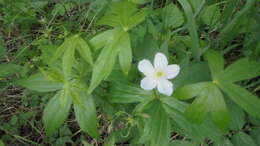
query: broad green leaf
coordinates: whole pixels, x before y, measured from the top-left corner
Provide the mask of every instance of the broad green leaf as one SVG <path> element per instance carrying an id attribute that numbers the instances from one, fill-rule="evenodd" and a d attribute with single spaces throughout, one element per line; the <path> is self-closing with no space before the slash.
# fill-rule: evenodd
<path id="1" fill-rule="evenodd" d="M 260 113 L 259 115 L 260 107 L 260 99 L 259 99 L 254 95 L 249 92 L 245 89 L 232 83 L 226 82 L 220 82 L 220 85 L 219 85 L 224 92 L 225 93 L 226 93 L 228 97 L 241 107 L 247 112 L 251 115 L 255 117 L 260 118 Z"/>
<path id="2" fill-rule="evenodd" d="M 243 58 L 239 60 L 227 67 L 223 73 L 221 74 L 219 78 L 224 81 L 234 82 L 248 79 L 259 76 L 260 74 L 260 63 L 255 61 L 251 61 L 247 58 Z"/>
<path id="3" fill-rule="evenodd" d="M 118 55 L 119 55 L 119 60 L 121 67 L 122 71 L 126 74 L 128 74 L 129 71 L 131 67 L 132 61 L 132 51 L 130 39 L 128 33 L 125 33 L 125 35 L 123 35 L 120 43 L 120 48 L 121 48 Z"/>
<path id="4" fill-rule="evenodd" d="M 75 58 L 75 47 L 71 47 L 71 48 L 66 49 L 63 56 L 62 66 L 63 68 L 63 72 L 66 79 L 69 80 L 71 78 L 72 72 L 73 67 L 75 59 L 74 56 Z"/>
<path id="5" fill-rule="evenodd" d="M 80 103 L 78 104 L 74 104 L 74 108 L 76 119 L 79 124 L 80 128 L 85 132 L 86 132 L 90 135 L 95 138 L 99 138 L 99 134 L 97 128 L 97 118 L 96 109 L 94 101 L 91 96 L 86 93 L 86 91 L 78 91 L 81 93 L 77 94 L 79 97 Z M 74 90 L 74 92 L 77 92 L 77 90 Z"/>
<path id="6" fill-rule="evenodd" d="M 200 83 L 189 84 L 176 89 L 173 94 L 173 96 L 177 98 L 182 100 L 186 100 L 194 97 L 198 95 L 204 90 L 206 89 L 204 88 L 208 88 L 207 87 L 209 83 L 210 82 L 198 82 Z"/>
<path id="7" fill-rule="evenodd" d="M 16 84 L 27 88 L 31 90 L 37 91 L 40 92 L 50 92 L 62 89 L 63 84 L 62 83 L 50 81 L 45 78 L 41 73 L 36 73 L 38 74 L 35 74 L 25 79 L 20 80 L 16 82 Z"/>
<path id="8" fill-rule="evenodd" d="M 96 50 L 103 48 L 106 44 L 112 41 L 113 41 L 115 33 L 116 32 L 115 29 L 110 29 L 112 30 L 107 30 L 100 33 L 95 36 L 89 40 L 90 45 Z"/>
<path id="9" fill-rule="evenodd" d="M 188 105 L 184 102 L 183 102 L 171 97 L 164 97 L 160 99 L 165 107 L 166 105 L 170 107 L 171 109 L 175 109 L 177 111 L 184 112 Z"/>
<path id="10" fill-rule="evenodd" d="M 217 128 L 213 122 L 209 119 L 206 120 L 201 124 L 200 125 L 192 123 L 186 119 L 183 113 L 188 105 L 185 103 L 179 103 L 176 101 L 169 101 L 169 99 L 175 99 L 173 98 L 168 97 L 167 100 L 165 100 L 166 98 L 163 99 L 163 105 L 168 114 L 171 118 L 173 122 L 173 125 L 176 131 L 177 132 L 182 135 L 186 137 L 188 137 L 194 140 L 195 141 L 200 142 L 207 138 L 214 140 L 214 142 L 217 142 L 222 141 L 223 137 L 223 133 Z M 175 128 L 177 128 L 178 126 L 179 130 Z"/>
<path id="11" fill-rule="evenodd" d="M 62 94 L 59 92 L 49 101 L 44 110 L 43 117 L 43 122 L 45 130 L 47 135 L 50 136 L 65 122 L 68 116 L 70 110 L 71 102 L 70 96 L 67 94 Z M 62 99 L 63 105 L 61 102 Z M 65 96 L 60 96 L 63 95 Z"/>
<path id="12" fill-rule="evenodd" d="M 221 92 L 217 86 L 213 86 L 211 90 L 208 93 L 212 95 L 209 95 L 208 103 L 207 103 L 209 111 L 211 112 L 212 119 L 213 121 L 222 131 L 227 132 L 230 122 L 230 114 L 226 106 L 226 105 L 225 101 Z"/>
<path id="13" fill-rule="evenodd" d="M 250 132 L 250 135 L 253 139 L 256 144 L 256 145 L 260 145 L 260 128 L 259 127 L 255 127 L 257 128 L 253 128 Z"/>
<path id="14" fill-rule="evenodd" d="M 232 136 L 231 140 L 234 145 L 235 146 L 257 146 L 253 140 L 248 134 L 241 132 L 238 133 Z"/>
<path id="15" fill-rule="evenodd" d="M 202 53 L 200 46 L 200 42 L 198 34 L 197 29 L 196 21 L 195 21 L 193 12 L 192 11 L 191 5 L 190 5 L 188 0 L 178 0 L 178 1 L 181 5 L 184 10 L 185 16 L 186 16 L 187 24 L 187 26 L 186 24 L 188 31 L 189 29 L 189 34 L 192 39 L 192 46 L 191 51 L 193 55 L 194 58 L 198 60 L 200 60 L 200 57 Z"/>
<path id="16" fill-rule="evenodd" d="M 206 54 L 206 58 L 208 62 L 208 63 L 211 73 L 213 80 L 215 80 L 218 74 L 222 72 L 223 72 L 225 63 L 225 61 L 222 55 L 219 53 L 215 51 L 211 50 L 209 50 L 209 52 L 208 50 Z"/>
<path id="17" fill-rule="evenodd" d="M 91 81 L 89 89 L 89 93 L 90 93 L 99 85 L 101 81 L 108 77 L 111 72 L 112 71 L 119 52 L 122 47 L 122 46 L 123 41 L 121 40 L 125 38 L 121 36 L 123 36 L 128 32 L 124 32 L 120 29 L 118 29 L 114 40 L 107 47 L 103 48 L 97 60 L 94 65 Z"/>
<path id="18" fill-rule="evenodd" d="M 207 102 L 208 98 L 206 94 L 205 96 L 205 91 L 206 93 L 209 91 L 203 90 L 204 97 L 202 94 L 202 96 L 198 96 L 186 110 L 185 112 L 185 116 L 191 121 L 195 123 L 201 124 L 206 118 L 206 117 L 208 113 L 207 104 L 208 104 Z"/>
<path id="19" fill-rule="evenodd" d="M 27 71 L 25 67 L 19 65 L 13 64 L 6 64 L 2 63 L 4 64 L 0 64 L 0 78 L 4 78 L 14 74 L 22 74 L 22 75 L 26 73 Z"/>
<path id="20" fill-rule="evenodd" d="M 154 146 L 163 145 L 165 146 L 169 144 L 170 134 L 170 123 L 169 118 L 161 103 L 157 100 L 154 100 L 149 110 L 149 111 L 151 118 L 151 127 L 152 125 L 151 132 L 151 140 L 150 145 Z"/>
<path id="21" fill-rule="evenodd" d="M 176 5 L 175 5 L 171 3 L 172 4 L 170 4 L 163 8 L 162 9 L 160 12 L 164 24 L 166 29 L 169 28 L 175 28 L 181 26 L 184 22 L 184 18 L 183 14 Z"/>
<path id="22" fill-rule="evenodd" d="M 144 101 L 146 98 L 153 97 L 151 92 L 141 89 L 135 85 L 130 83 L 117 83 L 119 82 L 111 84 L 111 90 L 107 97 L 110 102 L 119 103 L 131 103 Z"/>
<path id="23" fill-rule="evenodd" d="M 209 84 L 204 88 L 195 100 L 187 109 L 184 114 L 188 117 L 187 118 L 196 123 L 201 123 L 205 120 L 208 113 L 210 113 L 211 116 L 214 123 L 224 132 L 226 132 L 228 125 L 229 127 L 230 116 L 227 108 L 222 94 L 218 87 L 211 83 L 207 83 Z"/>
<path id="24" fill-rule="evenodd" d="M 195 62 L 189 62 L 189 58 L 186 58 L 180 65 L 181 70 L 179 75 L 173 80 L 174 84 L 174 87 L 179 88 L 177 87 L 181 87 L 185 85 L 195 83 L 207 81 L 211 81 L 210 73 L 209 68 L 206 62 L 199 62 L 193 63 Z"/>
<path id="25" fill-rule="evenodd" d="M 228 100 L 227 104 L 230 110 L 231 119 L 230 128 L 230 129 L 235 130 L 241 130 L 243 127 L 245 123 L 245 114 L 243 110 L 237 105 L 233 102 L 229 100 Z"/>
<path id="26" fill-rule="evenodd" d="M 92 54 L 88 44 L 87 44 L 85 40 L 78 36 L 75 41 L 77 41 L 78 46 L 77 50 L 82 58 L 88 63 L 91 65 L 93 65 L 93 63 Z"/>

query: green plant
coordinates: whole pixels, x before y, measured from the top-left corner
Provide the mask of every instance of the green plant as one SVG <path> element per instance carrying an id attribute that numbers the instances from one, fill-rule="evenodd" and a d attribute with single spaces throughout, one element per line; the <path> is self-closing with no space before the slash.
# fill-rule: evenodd
<path id="1" fill-rule="evenodd" d="M 0 51 L 1 69 L 0 74 L 2 91 L 6 91 L 13 86 L 24 87 L 21 107 L 33 108 L 39 106 L 36 112 L 20 112 L 8 113 L 9 117 L 0 122 L 4 123 L 0 130 L 0 138 L 6 143 L 10 142 L 12 136 L 28 144 L 49 144 L 62 145 L 71 144 L 96 145 L 100 144 L 107 146 L 122 144 L 156 146 L 160 145 L 169 146 L 185 145 L 189 146 L 210 145 L 225 145 L 229 146 L 250 145 L 259 145 L 260 108 L 259 89 L 260 62 L 259 57 L 259 6 L 255 0 L 208 1 L 204 0 L 181 0 L 167 1 L 144 0 L 140 1 L 132 0 L 63 1 L 56 3 L 32 1 L 30 5 L 25 1 L 11 3 L 3 7 L 8 1 L 0 1 L 2 13 L 1 18 L 4 29 L 0 32 L 10 36 L 0 38 Z M 28 123 L 42 136 L 46 134 L 45 138 L 36 142 L 21 136 L 19 129 Z M 10 51 L 11 45 L 15 39 L 9 43 L 8 39 L 30 34 L 28 39 L 18 39 L 20 43 L 17 47 L 23 47 L 14 54 Z M 30 31 L 36 27 L 39 34 L 34 38 Z M 16 15 L 17 11 L 14 7 L 20 7 L 25 6 L 22 12 Z M 42 123 L 32 124 L 38 116 L 42 118 Z M 23 31 L 16 35 L 14 30 L 20 27 Z M 23 22 L 25 18 L 29 21 L 27 25 Z M 43 128 L 44 132 L 40 131 L 37 127 Z M 44 11 L 51 12 L 45 15 Z M 6 133 L 1 135 L 1 130 Z M 20 123 L 23 119 L 26 123 Z M 7 101 L 8 97 L 2 100 Z"/>

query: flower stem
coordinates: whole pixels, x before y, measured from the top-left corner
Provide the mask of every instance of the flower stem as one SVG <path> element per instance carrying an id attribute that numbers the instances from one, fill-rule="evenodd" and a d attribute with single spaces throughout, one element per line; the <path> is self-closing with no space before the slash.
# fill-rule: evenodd
<path id="1" fill-rule="evenodd" d="M 159 98 L 159 96 L 156 90 L 153 90 L 154 96 L 155 98 Z"/>

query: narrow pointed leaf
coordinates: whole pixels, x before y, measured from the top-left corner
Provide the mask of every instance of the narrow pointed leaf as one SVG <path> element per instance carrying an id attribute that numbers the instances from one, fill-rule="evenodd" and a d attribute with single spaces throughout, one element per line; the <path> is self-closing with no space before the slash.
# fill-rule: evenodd
<path id="1" fill-rule="evenodd" d="M 76 119 L 79 124 L 80 128 L 85 132 L 86 132 L 90 135 L 95 138 L 98 138 L 99 136 L 99 134 L 97 128 L 97 120 L 96 109 L 95 104 L 91 96 L 84 92 L 85 91 L 80 91 L 79 95 L 80 103 L 78 104 L 74 104 L 74 108 Z"/>
<path id="2" fill-rule="evenodd" d="M 165 146 L 169 144 L 170 132 L 170 123 L 169 118 L 161 103 L 160 102 L 155 100 L 150 108 L 149 113 L 151 113 L 151 127 L 152 125 L 151 134 L 151 141 L 150 145 L 155 145 L 153 146 L 161 145 L 165 145 Z"/>
<path id="3" fill-rule="evenodd" d="M 201 82 L 199 83 L 189 84 L 182 87 L 178 88 L 174 91 L 173 96 L 177 98 L 182 100 L 186 100 L 194 97 L 198 95 L 206 88 L 209 83 L 210 82 Z"/>
<path id="4" fill-rule="evenodd" d="M 255 61 L 251 61 L 247 58 L 243 58 L 239 60 L 227 67 L 223 73 L 221 74 L 219 78 L 224 81 L 234 82 L 248 79 L 253 78 L 259 76 L 260 76 L 260 63 Z"/>
<path id="5" fill-rule="evenodd" d="M 49 80 L 45 78 L 45 76 L 40 73 L 37 73 L 25 79 L 19 80 L 15 83 L 18 85 L 28 88 L 28 89 L 40 92 L 49 92 L 56 91 L 62 89 L 63 85 L 62 83 L 58 82 L 49 81 Z"/>
<path id="6" fill-rule="evenodd" d="M 78 46 L 77 49 L 77 50 L 82 58 L 88 63 L 91 65 L 93 65 L 93 63 L 92 54 L 89 46 L 86 42 L 85 40 L 78 36 L 75 41 L 77 41 Z"/>
<path id="7" fill-rule="evenodd" d="M 71 76 L 74 63 L 75 46 L 72 47 L 67 49 L 66 50 L 63 57 L 63 63 L 62 61 L 63 67 L 63 72 L 66 79 L 69 79 Z"/>
<path id="8" fill-rule="evenodd" d="M 112 71 L 119 52 L 122 47 L 122 39 L 124 39 L 120 36 L 124 36 L 125 33 L 128 33 L 121 30 L 117 30 L 116 37 L 107 47 L 103 48 L 94 66 L 92 76 L 90 85 L 89 90 L 88 92 L 90 93 L 99 85 L 101 81 L 108 77 Z"/>
<path id="9" fill-rule="evenodd" d="M 112 41 L 113 41 L 115 30 L 113 29 L 111 30 L 107 30 L 98 34 L 91 39 L 89 41 L 90 45 L 94 48 L 93 49 L 97 50 L 102 48 L 108 43 Z"/>
<path id="10" fill-rule="evenodd" d="M 215 51 L 211 50 L 209 50 L 209 52 L 208 50 L 206 54 L 206 58 L 208 62 L 208 63 L 213 79 L 215 79 L 219 73 L 221 73 L 224 69 L 225 60 L 224 60 L 223 56 L 219 53 Z"/>
<path id="11" fill-rule="evenodd" d="M 43 121 L 45 130 L 47 135 L 50 136 L 65 122 L 68 116 L 71 104 L 71 101 L 70 96 L 66 95 L 61 97 L 61 93 L 57 93 L 48 103 L 44 110 L 43 117 Z M 61 99 L 59 98 L 63 98 L 64 104 L 61 104 Z"/>
<path id="12" fill-rule="evenodd" d="M 200 57 L 202 52 L 200 46 L 200 42 L 197 30 L 196 20 L 195 22 L 194 16 L 191 5 L 190 5 L 188 0 L 178 0 L 178 1 L 181 5 L 183 7 L 187 22 L 187 27 L 189 31 L 189 34 L 192 39 L 192 46 L 191 51 L 195 59 L 200 60 Z"/>
<path id="13" fill-rule="evenodd" d="M 121 67 L 122 71 L 126 74 L 128 74 L 129 71 L 131 67 L 132 61 L 132 51 L 130 39 L 128 33 L 125 33 L 125 35 L 123 35 L 120 43 L 119 60 Z"/>
<path id="14" fill-rule="evenodd" d="M 249 92 L 245 89 L 232 83 L 226 82 L 220 82 L 220 86 L 223 91 L 227 94 L 227 96 L 242 108 L 251 115 L 260 119 L 260 113 L 259 115 L 260 107 L 260 99 L 256 97 L 256 96 Z"/>
<path id="15" fill-rule="evenodd" d="M 59 58 L 60 58 L 67 48 L 72 48 L 73 44 L 73 41 L 71 41 L 72 39 L 71 40 L 72 37 L 65 39 L 63 43 L 58 47 L 55 53 L 52 57 L 50 61 L 50 64 L 57 60 Z"/>

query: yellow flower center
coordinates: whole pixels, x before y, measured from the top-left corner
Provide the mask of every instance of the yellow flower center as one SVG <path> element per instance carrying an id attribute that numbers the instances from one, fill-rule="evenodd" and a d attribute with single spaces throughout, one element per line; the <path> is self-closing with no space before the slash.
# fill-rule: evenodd
<path id="1" fill-rule="evenodd" d="M 160 78 L 166 75 L 164 74 L 166 73 L 159 71 L 157 71 L 155 75 L 157 77 L 155 78 Z"/>

